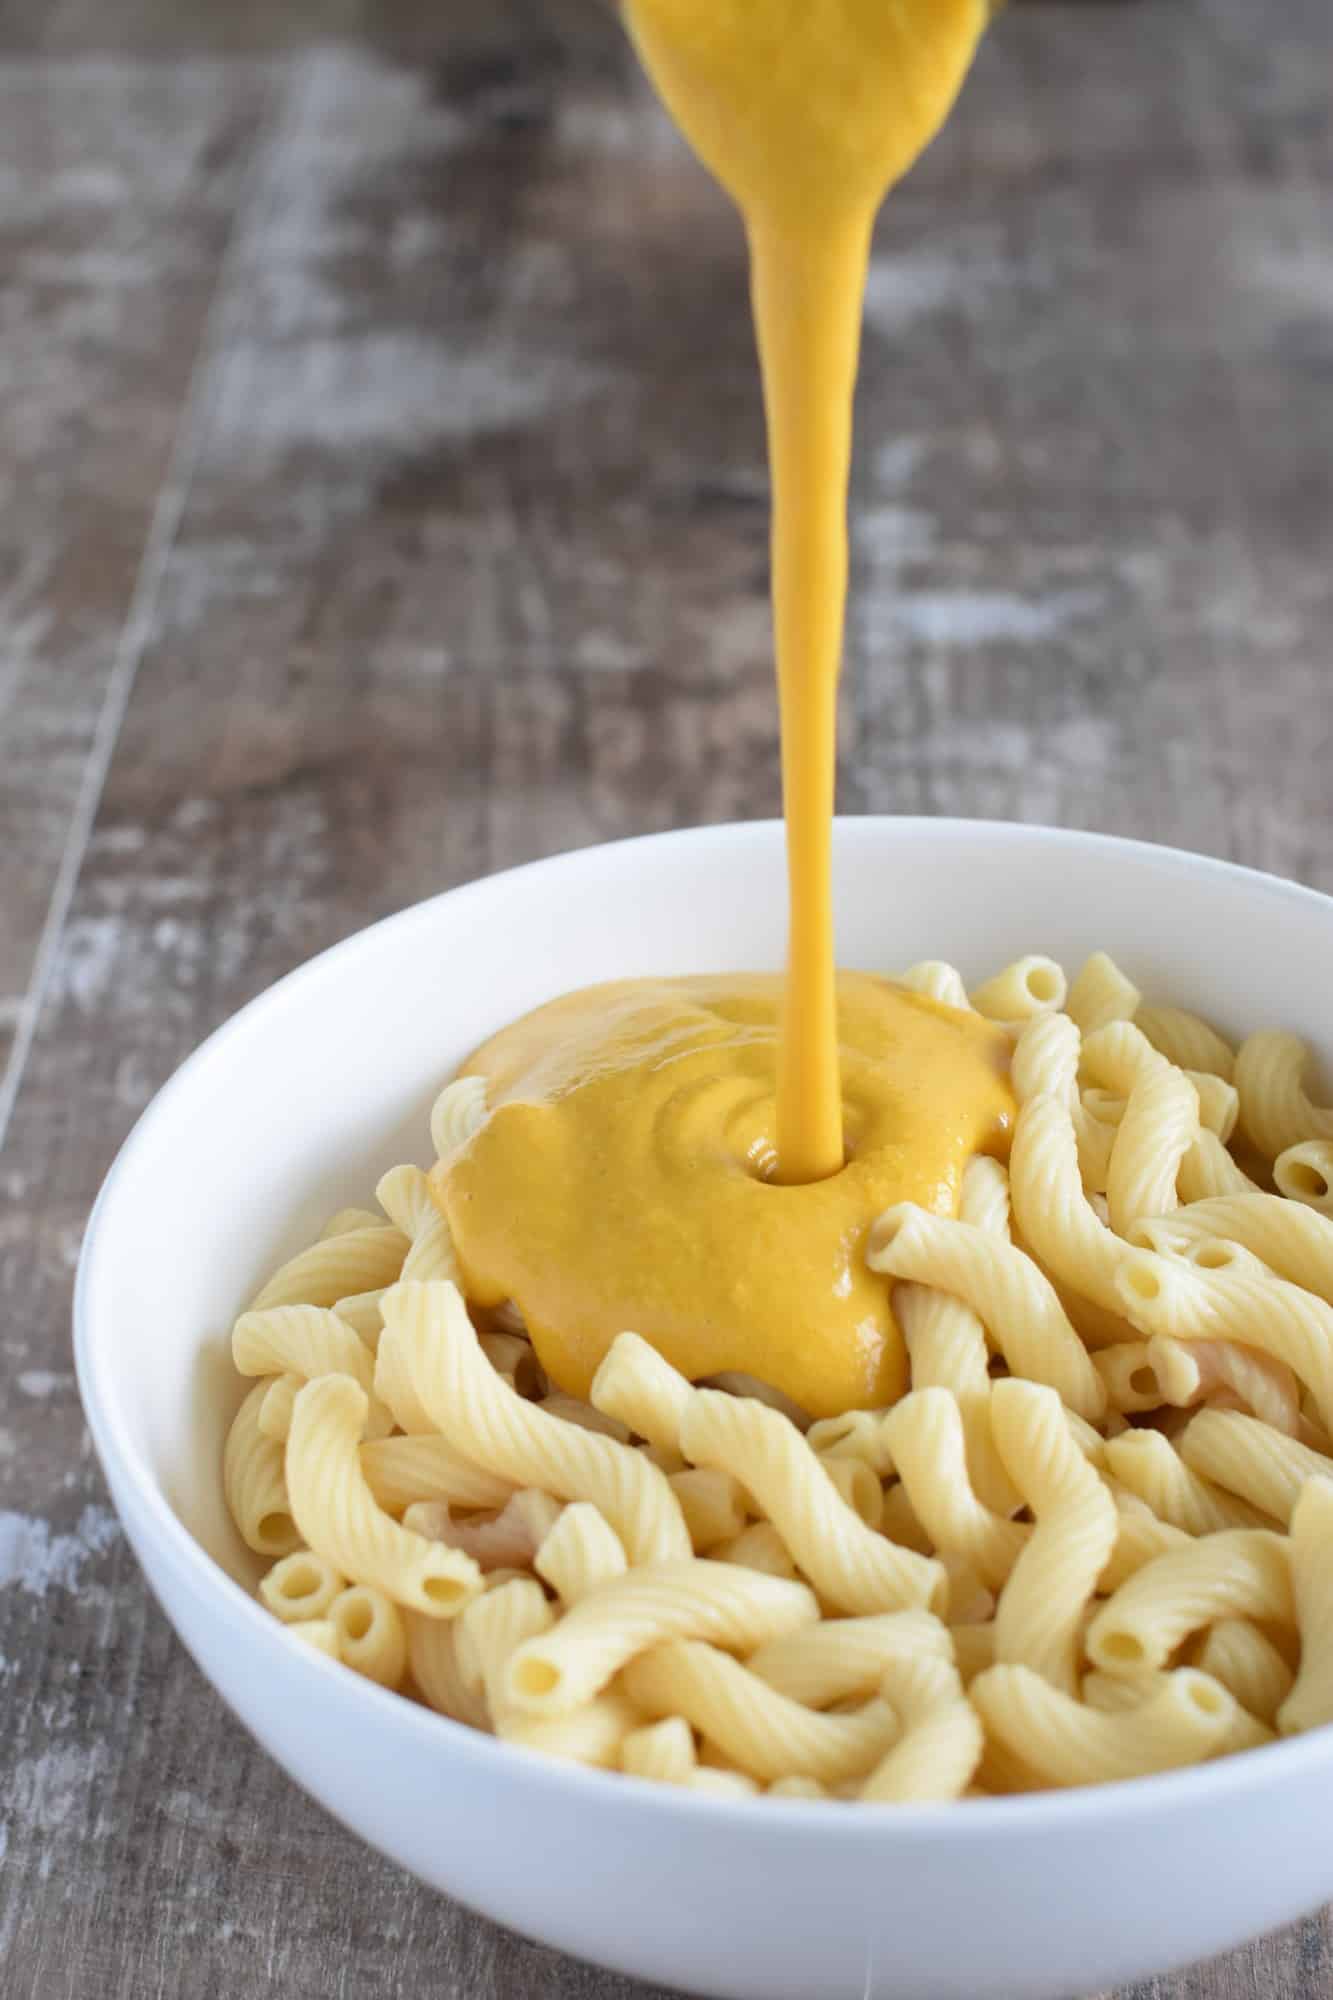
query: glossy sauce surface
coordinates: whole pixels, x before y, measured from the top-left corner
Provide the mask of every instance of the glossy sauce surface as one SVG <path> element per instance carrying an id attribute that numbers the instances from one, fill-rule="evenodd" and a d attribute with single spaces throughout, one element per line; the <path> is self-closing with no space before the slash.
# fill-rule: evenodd
<path id="1" fill-rule="evenodd" d="M 762 975 L 624 982 L 567 995 L 505 1029 L 475 1053 L 465 1070 L 486 1077 L 490 1118 L 460 1157 L 436 1171 L 435 1188 L 451 1226 L 468 1296 L 482 1306 L 517 1301 L 544 1367 L 568 1392 L 585 1396 L 598 1362 L 619 1331 L 638 1330 L 691 1379 L 736 1369 L 772 1382 L 816 1415 L 892 1401 L 905 1386 L 905 1359 L 883 1281 L 865 1267 L 862 1250 L 869 1223 L 889 1203 L 908 1198 L 943 1214 L 954 1212 L 962 1167 L 975 1151 L 1002 1149 L 1009 1129 L 1008 1040 L 1002 1029 L 866 974 L 843 973 L 838 980 L 839 1067 L 848 1159 L 837 1174 L 806 1186 L 774 1183 L 775 1077 L 781 979 Z"/>
<path id="2" fill-rule="evenodd" d="M 467 1066 L 488 1078 L 491 1118 L 460 1157 L 436 1170 L 434 1191 L 452 1226 L 469 1295 L 480 1305 L 517 1301 L 548 1373 L 568 1392 L 585 1395 L 600 1357 L 619 1331 L 637 1329 L 691 1378 L 739 1369 L 774 1384 L 816 1415 L 892 1401 L 906 1383 L 905 1359 L 883 1282 L 864 1269 L 861 1244 L 876 1213 L 901 1198 L 950 1212 L 970 1153 L 1003 1145 L 1011 1105 L 1004 1077 L 1009 1044 L 995 1029 L 864 975 L 836 975 L 831 900 L 836 708 L 847 574 L 846 499 L 861 314 L 873 217 L 886 191 L 935 134 L 962 83 L 987 16 L 986 0 L 626 0 L 625 21 L 659 93 L 695 149 L 738 203 L 746 226 L 772 474 L 772 582 L 789 880 L 787 976 L 638 982 L 567 996 L 494 1037 Z"/>

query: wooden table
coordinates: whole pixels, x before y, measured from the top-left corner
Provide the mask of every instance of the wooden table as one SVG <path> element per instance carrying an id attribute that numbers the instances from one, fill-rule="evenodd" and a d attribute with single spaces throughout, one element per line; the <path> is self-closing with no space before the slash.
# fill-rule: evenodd
<path id="1" fill-rule="evenodd" d="M 177 1062 L 238 1005 L 307 955 L 425 893 L 542 853 L 647 829 L 775 812 L 779 786 L 766 605 L 765 471 L 737 225 L 648 101 L 606 9 L 574 0 L 287 0 L 0 0 L 0 1069 L 0 1285 L 4 1371 L 0 1432 L 0 1954 L 7 2000 L 371 1996 L 625 2000 L 647 1990 L 561 1960 L 436 1899 L 354 1842 L 290 1785 L 231 1721 L 173 1640 L 116 1528 L 80 1417 L 68 1352 L 70 1278 L 91 1197 L 127 1127 Z M 983 814 L 1103 828 L 1216 852 L 1332 890 L 1333 306 L 1328 0 L 1285 0 L 1266 40 L 1250 0 L 1156 0 L 1138 7 L 1016 7 L 995 28 L 957 117 L 882 220 L 868 311 L 853 515 L 854 577 L 843 736 L 843 809 Z M 1197 1971 L 1134 1989 L 1135 2000 L 1317 2000 L 1333 1991 L 1333 1930 L 1325 1917 Z"/>

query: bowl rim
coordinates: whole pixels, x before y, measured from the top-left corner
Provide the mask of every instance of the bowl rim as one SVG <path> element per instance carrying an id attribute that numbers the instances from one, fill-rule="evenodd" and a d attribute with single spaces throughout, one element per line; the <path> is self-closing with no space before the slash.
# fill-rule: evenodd
<path id="1" fill-rule="evenodd" d="M 99 1268 L 108 1251 L 107 1221 L 159 1119 L 183 1090 L 219 1059 L 256 1014 L 291 1006 L 336 961 L 374 950 L 386 933 L 429 924 L 440 905 L 482 901 L 504 884 L 582 866 L 630 865 L 648 849 L 768 846 L 782 839 L 783 822 L 769 819 L 675 829 L 567 850 L 456 885 L 366 925 L 294 967 L 218 1025 L 171 1073 L 138 1116 L 108 1168 L 84 1229 L 73 1294 L 73 1348 L 82 1408 L 119 1517 L 121 1489 L 132 1494 L 142 1531 L 185 1588 L 199 1601 L 212 1599 L 234 1625 L 238 1646 L 272 1649 L 268 1658 L 317 1677 L 343 1669 L 313 1649 L 292 1647 L 280 1623 L 214 1560 L 173 1511 L 123 1424 L 111 1381 L 110 1343 L 100 1339 Z M 342 1674 L 342 1696 L 417 1736 L 423 1755 L 442 1746 L 475 1761 L 478 1777 L 516 1776 L 589 1803 L 637 1800 L 666 1815 L 724 1814 L 747 1830 L 877 1842 L 901 1835 L 915 1842 L 989 1840 L 1000 1830 L 1027 1836 L 1071 1831 L 1091 1818 L 1109 1825 L 1159 1807 L 1184 1811 L 1234 1802 L 1254 1785 L 1279 1784 L 1312 1758 L 1333 1768 L 1333 1724 L 1201 1765 L 1099 1785 L 955 1802 L 903 1805 L 881 1812 L 849 1812 L 842 1801 L 722 1799 L 528 1753 L 355 1675 Z M 1153 842 L 1041 824 L 965 818 L 878 814 L 837 817 L 834 852 L 862 831 L 956 842 L 981 840 L 1002 846 L 1043 845 L 1119 858 L 1140 869 L 1201 874 L 1239 882 L 1256 895 L 1333 913 L 1333 896 L 1241 864 Z"/>

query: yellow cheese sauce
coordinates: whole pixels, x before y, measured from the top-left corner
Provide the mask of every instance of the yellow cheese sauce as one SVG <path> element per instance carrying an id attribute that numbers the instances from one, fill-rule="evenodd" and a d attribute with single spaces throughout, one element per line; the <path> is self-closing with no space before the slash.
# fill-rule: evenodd
<path id="1" fill-rule="evenodd" d="M 488 1079 L 489 1119 L 461 1155 L 437 1169 L 432 1187 L 452 1226 L 467 1292 L 481 1306 L 512 1298 L 525 1316 L 543 1366 L 563 1390 L 583 1396 L 610 1341 L 632 1327 L 692 1378 L 738 1369 L 779 1387 L 815 1415 L 892 1401 L 904 1389 L 907 1368 L 883 1282 L 865 1269 L 860 1249 L 873 1216 L 899 1199 L 951 1213 L 967 1157 L 1003 1145 L 1012 1106 L 1004 1076 L 1009 1044 L 995 1028 L 862 974 L 836 974 L 831 903 L 836 705 L 847 575 L 846 504 L 859 333 L 871 228 L 883 194 L 935 134 L 961 85 L 987 17 L 985 0 L 628 0 L 624 17 L 649 74 L 689 141 L 738 203 L 746 225 L 773 483 L 772 580 L 789 882 L 787 975 L 631 982 L 568 995 L 493 1038 L 467 1066 Z"/>
<path id="2" fill-rule="evenodd" d="M 889 1312 L 887 1284 L 864 1266 L 863 1243 L 870 1221 L 891 1202 L 909 1199 L 942 1214 L 955 1212 L 962 1167 L 975 1152 L 1000 1148 L 1009 1130 L 1008 1039 L 1002 1028 L 863 973 L 838 978 L 838 1073 L 848 1160 L 837 1174 L 804 1186 L 774 1182 L 774 1085 L 782 980 L 764 975 L 626 981 L 567 995 L 504 1030 L 473 1055 L 466 1072 L 486 1077 L 489 1120 L 457 1161 L 437 1170 L 435 1186 L 450 1223 L 467 1295 L 481 1306 L 518 1301 L 542 1365 L 569 1392 L 584 1397 L 606 1348 L 626 1328 L 641 1332 L 692 1379 L 732 1369 L 762 1377 L 816 1415 L 894 1401 L 906 1385 L 906 1356 Z"/>

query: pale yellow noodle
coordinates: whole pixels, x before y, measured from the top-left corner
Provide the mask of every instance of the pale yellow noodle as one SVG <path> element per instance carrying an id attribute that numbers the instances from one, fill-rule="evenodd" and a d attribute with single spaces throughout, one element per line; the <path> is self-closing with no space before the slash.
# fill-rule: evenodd
<path id="1" fill-rule="evenodd" d="M 893 1307 L 908 1350 L 913 1388 L 939 1387 L 951 1391 L 957 1401 L 965 1434 L 968 1469 L 978 1498 L 995 1511 L 1008 1514 L 1018 1503 L 1018 1496 L 1000 1461 L 990 1434 L 988 1352 L 985 1330 L 979 1317 L 957 1297 L 922 1286 L 901 1283 L 894 1290 Z M 959 1218 L 986 1233 L 1007 1239 L 1009 1227 L 1009 1181 L 1000 1163 L 979 1155 L 964 1168 Z M 872 1462 L 881 1477 L 889 1468 L 881 1427 L 880 1458 Z M 814 1445 L 817 1425 L 808 1435 Z"/>
<path id="2" fill-rule="evenodd" d="M 755 1522 L 730 1541 L 719 1545 L 711 1553 L 711 1559 L 758 1570 L 771 1575 L 787 1578 L 796 1577 L 797 1570 L 785 1543 L 775 1527 L 770 1522 Z"/>
<path id="3" fill-rule="evenodd" d="M 1303 1485 L 1313 1477 L 1333 1478 L 1333 1460 L 1274 1430 L 1270 1425 L 1241 1413 L 1205 1410 L 1196 1415 L 1182 1435 L 1179 1448 L 1183 1460 L 1201 1475 L 1285 1525 L 1289 1524 Z"/>
<path id="4" fill-rule="evenodd" d="M 224 1449 L 223 1472 L 226 1505 L 246 1545 L 259 1553 L 277 1558 L 299 1548 L 303 1538 L 293 1517 L 284 1467 L 284 1446 L 259 1431 L 259 1413 L 271 1386 L 261 1379 L 247 1395 L 229 1429 Z"/>
<path id="5" fill-rule="evenodd" d="M 1026 1244 L 1054 1277 L 1083 1298 L 1118 1314 L 1122 1309 L 1115 1279 L 1127 1247 L 1097 1216 L 1084 1191 L 1073 1119 L 1070 1109 L 1054 1093 L 1029 1098 L 1021 1107 L 1015 1126 L 1010 1159 L 1010 1184 L 1016 1220 Z"/>
<path id="6" fill-rule="evenodd" d="M 1168 1439 L 1152 1429 L 1131 1430 L 1108 1442 L 1106 1452 L 1108 1470 L 1121 1484 L 1144 1501 L 1158 1518 L 1192 1536 L 1206 1535 L 1227 1528 L 1272 1525 L 1253 1507 L 1210 1482 L 1182 1459 Z"/>
<path id="7" fill-rule="evenodd" d="M 919 1656 L 945 1660 L 950 1659 L 950 1631 L 932 1614 L 918 1610 L 860 1617 L 828 1619 L 798 1629 L 761 1646 L 746 1661 L 750 1671 L 779 1692 L 810 1708 L 824 1708 L 849 1698 L 869 1696 L 877 1688 L 890 1662 Z"/>
<path id="8" fill-rule="evenodd" d="M 623 1673 L 627 1694 L 651 1715 L 681 1714 L 746 1774 L 768 1783 L 793 1774 L 812 1777 L 827 1785 L 862 1776 L 875 1766 L 900 1733 L 897 1719 L 888 1704 L 876 1699 L 854 1712 L 837 1715 L 818 1713 L 788 1699 L 724 1652 L 698 1641 L 677 1641 L 654 1648 L 633 1661 Z"/>
<path id="9" fill-rule="evenodd" d="M 469 1076 L 456 1079 L 444 1087 L 435 1100 L 430 1119 L 432 1141 L 438 1158 L 449 1158 L 472 1138 L 486 1118 L 486 1087 L 484 1078 Z"/>
<path id="10" fill-rule="evenodd" d="M 977 1012 L 991 1019 L 1003 1022 L 1018 1022 L 1039 1013 L 1056 1011 L 1063 1007 L 1067 991 L 1067 979 L 1062 969 L 1053 959 L 1033 954 L 1019 958 L 969 993 L 970 1006 Z"/>
<path id="11" fill-rule="evenodd" d="M 923 993 L 942 1004 L 966 1011 L 970 1008 L 966 987 L 961 975 L 955 967 L 945 962 L 929 960 L 920 962 L 895 976 L 895 983 L 916 992 Z"/>
<path id="12" fill-rule="evenodd" d="M 613 1689 L 574 1711 L 554 1716 L 539 1716 L 506 1711 L 497 1722 L 495 1733 L 505 1741 L 561 1759 L 607 1769 L 617 1768 L 622 1743 L 629 1734 L 643 1725 L 644 1713 L 623 1694 Z"/>
<path id="13" fill-rule="evenodd" d="M 627 1573 L 628 1563 L 623 1545 L 612 1527 L 590 1502 L 576 1502 L 565 1507 L 542 1543 L 533 1562 L 537 1573 L 547 1582 L 566 1606 L 573 1605 L 591 1592 Z"/>
<path id="14" fill-rule="evenodd" d="M 577 1707 L 603 1689 L 629 1659 L 671 1638 L 707 1639 L 720 1646 L 749 1651 L 772 1638 L 818 1619 L 818 1604 L 806 1585 L 700 1559 L 694 1561 L 638 1566 L 581 1597 L 552 1628 L 520 1646 L 509 1661 L 505 1678 L 505 1702 L 532 1714 L 554 1714 Z"/>
<path id="15" fill-rule="evenodd" d="M 1077 1690 L 1078 1642 L 1084 1610 L 1115 1545 L 1117 1530 L 1116 1506 L 1100 1478 L 1073 1443 L 1054 1391 L 1035 1384 L 1012 1379 L 996 1383 L 992 1398 L 992 1426 L 1004 1464 L 1036 1517 L 1036 1527 L 1001 1591 L 996 1613 L 996 1660 L 1029 1666 L 1068 1693 Z"/>
<path id="16" fill-rule="evenodd" d="M 529 1577 L 517 1577 L 467 1604 L 457 1621 L 456 1662 L 465 1687 L 482 1692 L 493 1722 L 509 1707 L 505 1675 L 511 1657 L 522 1644 L 547 1632 L 557 1617 L 539 1582 Z"/>
<path id="17" fill-rule="evenodd" d="M 295 1373 L 284 1373 L 271 1379 L 267 1386 L 267 1392 L 259 1407 L 257 1422 L 259 1430 L 266 1436 L 279 1443 L 284 1443 L 289 1432 L 292 1411 L 296 1396 L 306 1377 Z"/>
<path id="18" fill-rule="evenodd" d="M 1209 1628 L 1194 1664 L 1226 1686 L 1243 1708 L 1270 1727 L 1276 1724 L 1278 1711 L 1292 1688 L 1294 1673 L 1270 1638 L 1255 1625 L 1245 1619 L 1222 1619 Z"/>
<path id="19" fill-rule="evenodd" d="M 292 1516 L 309 1547 L 356 1582 L 378 1589 L 400 1604 L 435 1617 L 453 1617 L 481 1587 L 481 1572 L 469 1556 L 409 1533 L 376 1503 L 361 1467 L 358 1451 L 368 1404 L 363 1390 L 348 1376 L 328 1375 L 306 1384 L 297 1397 L 286 1452 L 286 1469 Z"/>
<path id="20" fill-rule="evenodd" d="M 456 1621 L 442 1621 L 407 1612 L 404 1619 L 411 1677 L 427 1705 L 446 1717 L 487 1733 L 491 1727 L 490 1714 L 481 1688 L 466 1688 L 458 1664 L 456 1645 Z"/>
<path id="21" fill-rule="evenodd" d="M 884 1509 L 884 1495 L 880 1481 L 867 1465 L 855 1459 L 834 1457 L 820 1460 L 829 1478 L 841 1497 L 868 1527 L 876 1531 L 882 1527 Z"/>
<path id="22" fill-rule="evenodd" d="M 692 1729 L 682 1716 L 670 1716 L 631 1732 L 619 1745 L 620 1768 L 628 1774 L 666 1784 L 687 1785 L 698 1768 Z"/>
<path id="23" fill-rule="evenodd" d="M 1135 1024 L 1158 1052 L 1181 1069 L 1212 1073 L 1229 1082 L 1234 1080 L 1235 1054 L 1229 1043 L 1206 1021 L 1196 1014 L 1179 1008 L 1141 1002 L 1133 1016 Z"/>
<path id="24" fill-rule="evenodd" d="M 1333 1216 L 1333 1139 L 1306 1141 L 1285 1149 L 1273 1163 L 1273 1178 L 1280 1195 L 1304 1204 L 1327 1216 Z"/>
<path id="25" fill-rule="evenodd" d="M 385 1213 L 410 1241 L 426 1221 L 436 1212 L 427 1176 L 423 1170 L 413 1164 L 400 1164 L 388 1170 L 377 1183 L 376 1197 Z"/>
<path id="26" fill-rule="evenodd" d="M 991 1590 L 1004 1585 L 1032 1531 L 986 1508 L 973 1492 L 968 1473 L 963 1425 L 957 1402 L 945 1388 L 912 1390 L 885 1418 L 884 1428 L 895 1465 L 916 1514 L 937 1551 L 967 1557 Z"/>
<path id="27" fill-rule="evenodd" d="M 1125 1261 L 1118 1280 L 1127 1313 L 1142 1333 L 1187 1339 L 1231 1339 L 1258 1349 L 1290 1367 L 1312 1394 L 1325 1428 L 1333 1424 L 1333 1307 L 1300 1287 L 1276 1278 L 1241 1250 L 1219 1246 L 1229 1259 L 1222 1268 L 1206 1268 L 1144 1250 L 1133 1251 Z"/>
<path id="28" fill-rule="evenodd" d="M 938 1607 L 946 1593 L 946 1581 L 941 1566 L 899 1547 L 867 1527 L 839 1495 L 815 1453 L 787 1421 L 772 1410 L 714 1391 L 698 1391 L 689 1400 L 681 1422 L 680 1446 L 690 1462 L 717 1466 L 738 1478 L 765 1517 L 777 1528 L 798 1566 L 824 1598 L 842 1610 L 859 1613 L 894 1610 L 917 1604 Z"/>
<path id="29" fill-rule="evenodd" d="M 1280 1277 L 1333 1303 L 1333 1221 L 1311 1208 L 1277 1196 L 1254 1191 L 1195 1201 L 1177 1210 L 1162 1227 L 1165 1242 L 1180 1250 L 1216 1239 L 1232 1240 L 1251 1252 Z M 1131 1241 L 1160 1246 L 1154 1235 L 1160 1225 L 1146 1221 L 1131 1232 Z"/>
<path id="30" fill-rule="evenodd" d="M 335 1660 L 341 1660 L 341 1655 L 338 1629 L 331 1619 L 323 1618 L 294 1621 L 284 1627 L 289 1636 Z"/>
<path id="31" fill-rule="evenodd" d="M 678 1448 L 680 1420 L 693 1392 L 690 1383 L 645 1341 L 631 1331 L 620 1334 L 608 1350 L 593 1379 L 589 1396 L 594 1407 L 624 1423 L 631 1432 L 661 1450 L 674 1453 Z"/>
<path id="32" fill-rule="evenodd" d="M 1189 1408 L 1206 1401 L 1217 1405 L 1223 1398 L 1239 1404 L 1286 1435 L 1297 1436 L 1301 1425 L 1300 1385 L 1289 1366 L 1235 1341 L 1179 1340 L 1160 1334 L 1147 1343 L 1149 1362 L 1162 1387 L 1162 1402 L 1178 1408 Z"/>
<path id="33" fill-rule="evenodd" d="M 380 1213 L 374 1210 L 355 1207 L 347 1207 L 334 1212 L 317 1233 L 317 1240 L 324 1240 L 328 1238 L 347 1234 L 360 1229 L 382 1227 L 384 1218 Z"/>
<path id="34" fill-rule="evenodd" d="M 975 1625 L 953 1625 L 949 1629 L 955 1660 L 961 1678 L 965 1686 L 995 1661 L 995 1625 L 991 1623 Z"/>
<path id="35" fill-rule="evenodd" d="M 1121 1713 L 1098 1711 L 1075 1701 L 1026 1667 L 998 1665 L 979 1675 L 970 1686 L 970 1698 L 981 1717 L 987 1736 L 1052 1788 L 1118 1781 L 1199 1762 L 1217 1753 L 1235 1722 L 1237 1705 L 1225 1688 L 1193 1669 L 1181 1669 L 1167 1676 L 1149 1699 Z"/>
<path id="36" fill-rule="evenodd" d="M 1316 1105 L 1304 1089 L 1304 1077 L 1311 1054 L 1305 1042 L 1295 1035 L 1282 1030 L 1268 1029 L 1251 1034 L 1242 1044 L 1236 1058 L 1235 1081 L 1240 1094 L 1242 1131 L 1259 1153 L 1269 1160 L 1305 1140 L 1333 1138 L 1333 1110 Z"/>
<path id="37" fill-rule="evenodd" d="M 1291 1624 L 1294 1615 L 1285 1538 L 1265 1530 L 1238 1529 L 1215 1533 L 1157 1557 L 1124 1582 L 1091 1620 L 1084 1643 L 1092 1663 L 1108 1671 L 1140 1671 L 1163 1666 L 1185 1638 L 1222 1618 L 1235 1616 Z"/>
<path id="38" fill-rule="evenodd" d="M 407 1648 L 403 1617 L 397 1605 L 381 1590 L 357 1584 L 344 1589 L 331 1603 L 327 1615 L 338 1636 L 338 1655 L 343 1664 L 380 1685 L 396 1690 L 402 1683 L 407 1667 Z"/>
<path id="39" fill-rule="evenodd" d="M 1091 1421 L 1103 1416 L 1106 1394 L 1080 1338 L 1070 1323 L 1052 1287 L 1032 1259 L 999 1238 L 966 1223 L 939 1218 L 908 1202 L 887 1209 L 872 1227 L 867 1249 L 867 1264 L 888 1275 L 932 1286 L 958 1296 L 983 1320 L 1013 1373 L 1050 1385 L 1073 1410 Z"/>
<path id="40" fill-rule="evenodd" d="M 457 1289 L 448 1283 L 396 1286 L 384 1298 L 386 1330 L 380 1349 L 401 1343 L 415 1388 L 441 1433 L 456 1447 L 516 1484 L 537 1486 L 563 1500 L 591 1500 L 611 1522 L 633 1562 L 667 1561 L 691 1555 L 691 1545 L 680 1507 L 664 1476 L 636 1450 L 550 1415 L 516 1395 L 485 1361 Z"/>
<path id="41" fill-rule="evenodd" d="M 305 1305 L 289 1305 L 246 1312 L 236 1320 L 231 1341 L 233 1362 L 239 1373 L 245 1376 L 292 1374 L 306 1381 L 332 1372 L 353 1378 L 368 1396 L 368 1436 L 385 1436 L 392 1427 L 391 1415 L 374 1393 L 375 1355 L 357 1333 L 332 1310 Z M 286 1413 L 290 1425 L 290 1405 Z"/>
<path id="42" fill-rule="evenodd" d="M 1131 1576 L 1164 1553 L 1188 1545 L 1190 1538 L 1184 1531 L 1159 1520 L 1139 1497 L 1112 1480 L 1108 1484 L 1117 1512 L 1116 1539 L 1111 1556 L 1098 1577 L 1097 1590 L 1104 1595 L 1111 1593 Z"/>
<path id="43" fill-rule="evenodd" d="M 967 1788 L 981 1760 L 984 1744 L 982 1723 L 964 1693 L 958 1671 L 951 1661 L 917 1654 L 893 1660 L 885 1669 L 880 1690 L 896 1714 L 903 1733 L 861 1785 L 859 1798 L 871 1803 L 923 1803 L 958 1799 Z"/>
<path id="44" fill-rule="evenodd" d="M 826 1465 L 839 1458 L 853 1459 L 862 1462 L 881 1480 L 892 1471 L 892 1461 L 882 1434 L 883 1411 L 855 1409 L 814 1423 L 806 1434 L 807 1442 Z M 895 1299 L 895 1314 L 902 1329 L 901 1298 L 908 1288 L 903 1287 Z M 982 1335 L 982 1374 L 985 1372 L 984 1339 Z"/>
<path id="45" fill-rule="evenodd" d="M 1287 1734 L 1333 1722 L 1333 1478 L 1311 1478 L 1303 1487 L 1290 1521 L 1290 1565 L 1301 1651 L 1297 1679 L 1278 1712 L 1278 1727 Z"/>
<path id="46" fill-rule="evenodd" d="M 1181 1203 L 1194 1204 L 1210 1199 L 1258 1192 L 1257 1184 L 1243 1170 L 1217 1135 L 1202 1127 L 1181 1160 L 1177 1178 L 1177 1194 Z"/>
<path id="47" fill-rule="evenodd" d="M 338 1317 L 353 1328 L 372 1351 L 377 1349 L 383 1326 L 380 1304 L 384 1287 L 379 1287 L 364 1292 L 345 1295 L 336 1301 L 333 1308 Z"/>
<path id="48" fill-rule="evenodd" d="M 259 1582 L 259 1596 L 274 1616 L 285 1623 L 326 1618 L 331 1605 L 346 1585 L 346 1577 L 310 1549 L 300 1549 L 280 1559 Z"/>
<path id="49" fill-rule="evenodd" d="M 392 1513 L 399 1513 L 415 1501 L 445 1501 L 465 1509 L 501 1509 L 515 1490 L 515 1483 L 472 1463 L 441 1437 L 434 1435 L 395 1436 L 362 1444 L 360 1452 L 361 1469 L 377 1503 Z"/>
<path id="50" fill-rule="evenodd" d="M 356 1229 L 337 1237 L 322 1239 L 285 1263 L 270 1278 L 251 1302 L 250 1311 L 265 1311 L 289 1305 L 306 1305 L 331 1308 L 339 1297 L 389 1284 L 396 1278 L 409 1246 L 404 1233 L 391 1225 Z"/>
<path id="51" fill-rule="evenodd" d="M 1140 991 L 1108 954 L 1099 950 L 1088 958 L 1069 986 L 1064 1009 L 1083 1035 L 1117 1020 L 1134 1018 L 1141 1000 Z"/>

